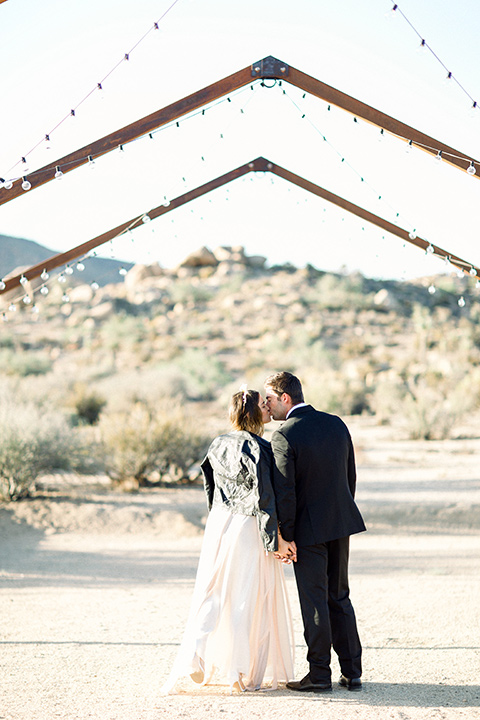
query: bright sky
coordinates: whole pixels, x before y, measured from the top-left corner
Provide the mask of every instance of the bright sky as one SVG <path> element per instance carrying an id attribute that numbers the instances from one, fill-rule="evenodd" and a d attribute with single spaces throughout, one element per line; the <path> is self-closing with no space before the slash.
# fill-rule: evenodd
<path id="1" fill-rule="evenodd" d="M 407 155 L 404 143 L 390 137 L 379 142 L 380 132 L 365 123 L 354 123 L 352 117 L 286 84 L 282 87 L 246 89 L 206 112 L 156 134 L 98 159 L 93 168 L 84 167 L 0 207 L 0 233 L 34 240 L 56 251 L 67 250 L 182 193 L 261 155 L 391 221 L 398 215 L 399 224 L 472 263 L 480 264 L 480 245 L 477 238 L 480 181 L 415 149 Z M 103 92 L 97 90 L 51 134 L 51 149 L 42 146 L 27 157 L 31 171 L 271 54 L 280 60 L 456 148 L 467 157 L 480 158 L 480 110 L 471 113 L 471 102 L 428 50 L 419 52 L 419 38 L 401 15 L 392 12 L 392 0 L 262 0 L 178 0 L 159 25 L 103 83 Z M 270 263 L 290 261 L 299 267 L 309 262 L 319 268 L 356 270 L 373 277 L 409 278 L 443 271 L 443 263 L 271 175 L 249 176 L 172 212 L 99 250 L 99 254 L 124 260 L 173 266 L 199 246 L 244 245 L 249 254 L 264 254 Z M 0 178 L 20 175 L 18 162 L 102 80 L 172 4 L 173 0 L 85 0 L 75 3 L 56 0 L 10 0 L 0 5 L 0 44 L 2 48 L 0 134 Z M 400 9 L 466 90 L 480 104 L 479 0 L 400 0 Z"/>

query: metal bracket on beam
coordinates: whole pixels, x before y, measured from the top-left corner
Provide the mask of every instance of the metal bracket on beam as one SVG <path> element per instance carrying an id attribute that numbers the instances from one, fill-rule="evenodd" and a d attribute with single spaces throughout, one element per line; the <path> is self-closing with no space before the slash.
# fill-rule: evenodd
<path id="1" fill-rule="evenodd" d="M 271 56 L 269 56 L 251 65 L 251 73 L 252 77 L 257 77 L 267 79 L 280 79 L 288 76 L 289 68 L 287 64 Z"/>

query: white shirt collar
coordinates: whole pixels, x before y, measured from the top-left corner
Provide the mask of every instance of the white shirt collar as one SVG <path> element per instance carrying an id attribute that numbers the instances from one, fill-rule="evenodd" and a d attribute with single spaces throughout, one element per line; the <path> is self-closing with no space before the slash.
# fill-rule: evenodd
<path id="1" fill-rule="evenodd" d="M 289 416 L 293 411 L 294 410 L 298 408 L 303 407 L 307 405 L 304 401 L 293 406 L 288 412 L 285 419 L 288 419 Z"/>

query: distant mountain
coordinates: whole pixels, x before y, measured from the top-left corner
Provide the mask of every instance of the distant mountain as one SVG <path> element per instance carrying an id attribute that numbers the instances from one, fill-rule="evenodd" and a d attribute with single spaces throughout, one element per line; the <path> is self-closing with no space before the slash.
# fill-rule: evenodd
<path id="1" fill-rule="evenodd" d="M 4 277 L 19 267 L 29 267 L 49 258 L 57 252 L 30 240 L 3 235 L 0 235 L 0 278 Z M 85 269 L 82 273 L 76 272 L 74 277 L 80 282 L 88 283 L 95 281 L 101 286 L 113 283 L 123 282 L 123 278 L 118 271 L 122 267 L 128 270 L 132 267 L 132 263 L 123 262 L 113 259 L 92 257 L 84 261 Z"/>

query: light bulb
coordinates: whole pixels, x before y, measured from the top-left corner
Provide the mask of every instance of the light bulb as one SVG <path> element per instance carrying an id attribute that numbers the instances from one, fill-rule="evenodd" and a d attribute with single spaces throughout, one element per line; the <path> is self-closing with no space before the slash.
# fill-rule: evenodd
<path id="1" fill-rule="evenodd" d="M 32 313 L 38 314 L 39 312 L 39 307 L 35 304 L 31 307 Z"/>
<path id="2" fill-rule="evenodd" d="M 6 286 L 5 281 L 4 283 L 3 279 L 0 279 L 0 290 L 4 290 Z"/>
<path id="3" fill-rule="evenodd" d="M 29 304 L 33 301 L 31 299 L 27 294 L 23 299 L 24 304 Z"/>
<path id="4" fill-rule="evenodd" d="M 99 286 L 97 282 L 93 281 L 91 284 L 91 288 L 94 290 L 98 290 L 99 288 Z"/>
<path id="5" fill-rule="evenodd" d="M 413 147 L 413 141 L 411 140 L 409 140 L 405 151 L 408 155 L 410 153 Z"/>
<path id="6" fill-rule="evenodd" d="M 470 276 L 475 277 L 477 274 L 477 270 L 472 266 L 469 272 Z"/>
<path id="7" fill-rule="evenodd" d="M 40 288 L 40 293 L 45 296 L 49 293 L 49 291 L 48 287 L 44 286 Z"/>
<path id="8" fill-rule="evenodd" d="M 3 322 L 7 322 L 8 320 L 7 315 L 4 313 L 2 313 L 2 320 Z"/>
<path id="9" fill-rule="evenodd" d="M 434 285 L 432 284 L 428 287 L 428 291 L 430 294 L 434 294 L 436 291 L 436 289 Z"/>
<path id="10" fill-rule="evenodd" d="M 65 274 L 68 275 L 72 275 L 74 271 L 72 267 L 71 266 L 67 266 L 65 269 Z"/>
<path id="11" fill-rule="evenodd" d="M 441 161 L 443 159 L 442 156 L 442 152 L 440 149 L 435 157 L 435 158 L 437 161 Z"/>
<path id="12" fill-rule="evenodd" d="M 60 166 L 56 166 L 55 175 L 54 174 L 55 179 L 62 179 L 63 177 L 63 173 L 60 168 Z"/>
<path id="13" fill-rule="evenodd" d="M 31 184 L 25 176 L 24 175 L 22 185 L 22 189 L 25 191 L 27 191 L 31 189 Z"/>
<path id="14" fill-rule="evenodd" d="M 15 312 L 16 310 L 17 309 L 15 304 L 13 303 L 11 303 L 8 308 L 9 311 L 11 312 Z"/>
<path id="15" fill-rule="evenodd" d="M 8 190 L 12 189 L 13 185 L 13 182 L 10 180 L 5 180 L 4 185 L 4 187 L 7 191 Z"/>
<path id="16" fill-rule="evenodd" d="M 163 205 L 164 207 L 168 207 L 170 206 L 170 202 L 167 198 L 165 195 Z"/>
<path id="17" fill-rule="evenodd" d="M 427 246 L 426 251 L 426 253 L 428 254 L 432 254 L 436 251 L 431 243 Z"/>
<path id="18" fill-rule="evenodd" d="M 68 303 L 70 299 L 68 295 L 69 294 L 64 293 L 62 297 L 62 301 L 66 303 Z"/>
<path id="19" fill-rule="evenodd" d="M 476 288 L 480 288 L 480 279 L 477 279 L 475 286 Z"/>
<path id="20" fill-rule="evenodd" d="M 415 230 L 414 230 L 409 233 L 409 237 L 411 240 L 415 240 L 417 236 Z"/>
<path id="21" fill-rule="evenodd" d="M 58 281 L 60 283 L 65 283 L 66 281 L 66 279 L 64 275 L 62 273 L 60 276 L 59 274 Z"/>
<path id="22" fill-rule="evenodd" d="M 464 276 L 464 272 L 463 270 L 459 268 L 456 273 L 458 278 L 463 278 Z"/>
<path id="23" fill-rule="evenodd" d="M 466 303 L 466 302 L 463 296 L 462 296 L 458 299 L 458 303 L 459 307 L 464 307 Z"/>
<path id="24" fill-rule="evenodd" d="M 92 155 L 89 155 L 88 158 L 88 164 L 90 168 L 93 168 L 95 166 L 95 162 Z"/>
<path id="25" fill-rule="evenodd" d="M 147 223 L 151 221 L 151 219 L 148 214 L 145 214 L 142 218 L 142 222 L 146 224 Z"/>
<path id="26" fill-rule="evenodd" d="M 45 148 L 46 150 L 50 150 L 51 148 L 51 142 L 50 137 L 47 133 L 45 136 L 45 141 L 46 145 Z"/>
<path id="27" fill-rule="evenodd" d="M 472 176 L 476 174 L 476 169 L 473 161 L 471 161 L 470 165 L 467 169 L 467 173 Z"/>
<path id="28" fill-rule="evenodd" d="M 127 270 L 123 267 L 121 267 L 118 272 L 119 272 L 120 275 L 125 276 L 127 274 Z"/>
<path id="29" fill-rule="evenodd" d="M 85 265 L 81 262 L 78 262 L 76 266 L 76 269 L 80 272 L 81 272 L 85 269 Z"/>
<path id="30" fill-rule="evenodd" d="M 19 281 L 22 286 L 24 286 L 28 283 L 28 279 L 22 274 Z"/>

